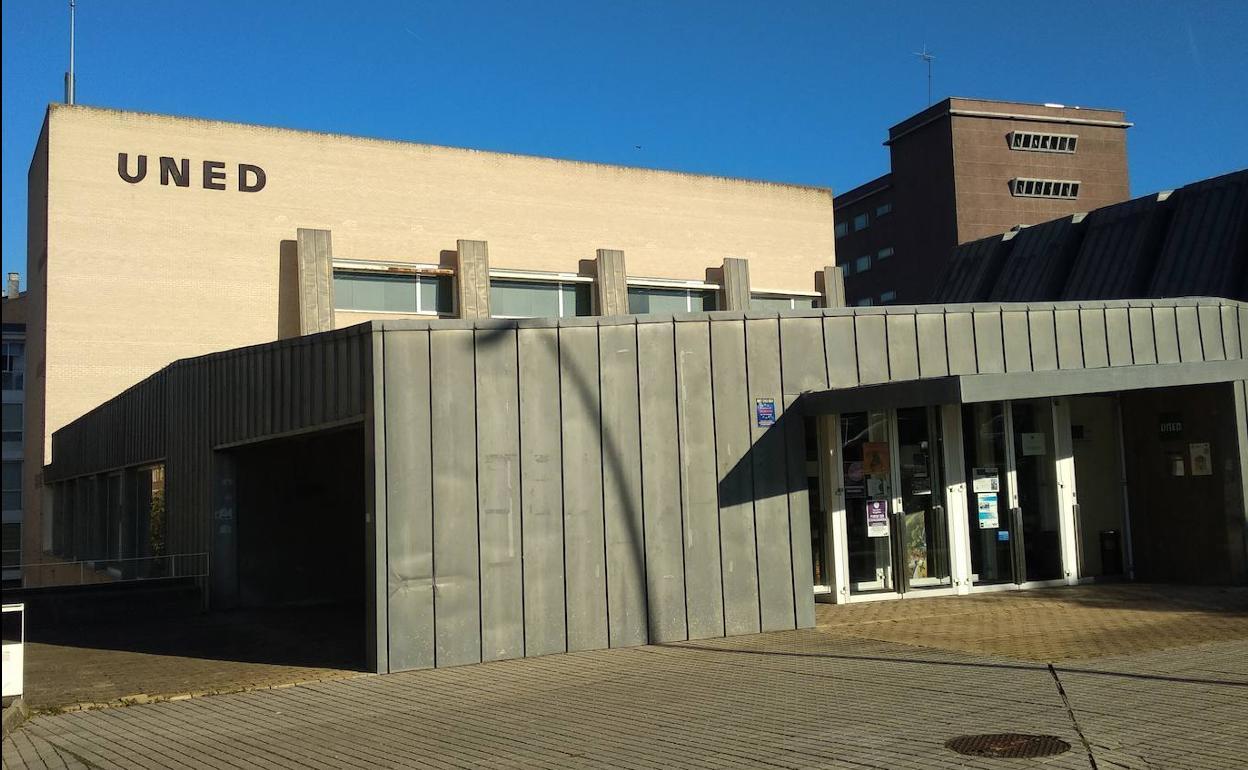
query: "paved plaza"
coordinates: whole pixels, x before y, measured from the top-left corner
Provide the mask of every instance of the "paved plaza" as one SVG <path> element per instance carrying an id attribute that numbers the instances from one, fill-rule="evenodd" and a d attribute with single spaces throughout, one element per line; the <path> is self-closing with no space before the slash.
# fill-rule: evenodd
<path id="1" fill-rule="evenodd" d="M 368 676 L 133 706 L 37 715 L 4 742 L 4 767 L 293 767 L 926 768 L 930 767 L 1241 768 L 1248 735 L 1248 594 L 1241 589 L 1185 589 L 1119 586 L 820 607 L 818 629 L 538 658 L 382 676 Z M 943 746 L 951 737 L 982 733 L 1050 734 L 1070 743 L 1070 751 L 1039 760 L 962 757 Z"/>

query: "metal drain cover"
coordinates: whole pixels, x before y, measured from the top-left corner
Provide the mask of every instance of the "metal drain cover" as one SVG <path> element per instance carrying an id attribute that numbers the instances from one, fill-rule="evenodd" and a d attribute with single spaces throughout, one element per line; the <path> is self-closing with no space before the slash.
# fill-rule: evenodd
<path id="1" fill-rule="evenodd" d="M 958 736 L 944 743 L 947 748 L 964 755 L 999 758 L 1033 758 L 1050 756 L 1064 753 L 1071 748 L 1069 743 L 1054 736 L 1011 733 Z"/>

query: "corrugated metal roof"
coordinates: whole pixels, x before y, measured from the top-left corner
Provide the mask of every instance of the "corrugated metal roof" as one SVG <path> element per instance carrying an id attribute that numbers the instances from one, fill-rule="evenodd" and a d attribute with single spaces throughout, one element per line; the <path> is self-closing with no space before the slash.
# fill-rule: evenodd
<path id="1" fill-rule="evenodd" d="M 1094 210 L 1083 221 L 1083 236 L 1061 298 L 1070 300 L 1142 297 L 1146 295 L 1154 267 L 1154 263 L 1172 207 L 1169 192 L 1150 195 Z"/>
<path id="2" fill-rule="evenodd" d="M 1248 169 L 1189 185 L 1176 192 L 1175 210 L 1148 291 L 1148 296 L 1185 296 L 1204 295 L 1229 297 L 1242 296 L 1245 289 L 1245 257 L 1248 249 Z"/>
<path id="3" fill-rule="evenodd" d="M 1076 214 L 1022 229 L 1015 238 L 997 281 L 989 293 L 989 301 L 1053 300 L 1058 298 L 1069 271 L 1069 265 L 1081 239 L 1084 214 Z"/>
<path id="4" fill-rule="evenodd" d="M 929 300 L 933 302 L 997 302 L 1199 296 L 1213 296 L 1248 301 L 1248 169 L 1191 184 L 1174 192 L 1154 194 L 1000 235 L 959 245 Z"/>
<path id="5" fill-rule="evenodd" d="M 996 282 L 1017 233 L 1012 232 L 991 236 L 962 244 L 956 248 L 947 266 L 928 301 L 938 303 L 970 302 L 983 300 Z"/>

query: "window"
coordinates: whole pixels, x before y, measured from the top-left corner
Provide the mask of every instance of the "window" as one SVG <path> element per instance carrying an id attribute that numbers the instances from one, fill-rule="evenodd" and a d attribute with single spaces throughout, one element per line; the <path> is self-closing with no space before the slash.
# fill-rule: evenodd
<path id="1" fill-rule="evenodd" d="M 2 495 L 2 508 L 6 511 L 22 510 L 21 495 L 21 478 L 22 462 L 17 460 L 7 460 L 2 462 L 2 474 L 0 474 L 0 495 Z"/>
<path id="2" fill-rule="evenodd" d="M 452 277 L 444 275 L 412 273 L 394 274 L 378 272 L 334 270 L 334 296 L 336 309 L 347 310 L 448 315 L 454 313 L 454 299 Z"/>
<path id="3" fill-rule="evenodd" d="M 490 282 L 490 308 L 492 316 L 506 318 L 592 316 L 592 284 L 585 282 L 550 281 L 492 278 Z"/>
<path id="4" fill-rule="evenodd" d="M 848 223 L 844 222 L 840 222 L 835 225 L 835 234 L 836 238 L 840 238 L 846 236 L 848 233 Z"/>
<path id="5" fill-rule="evenodd" d="M 853 228 L 855 232 L 860 231 L 867 228 L 869 224 L 869 217 L 867 213 L 863 213 L 855 216 L 853 220 Z"/>
<path id="6" fill-rule="evenodd" d="M 19 566 L 21 562 L 21 523 L 3 523 L 2 528 L 2 566 L 6 568 Z M 8 641 L 6 636 L 6 647 Z M 8 615 L 13 613 L 5 613 Z"/>
<path id="7" fill-rule="evenodd" d="M 675 313 L 709 311 L 717 309 L 717 293 L 716 289 L 682 288 L 668 288 L 649 286 L 628 286 L 629 313 L 635 314 Z"/>
<path id="8" fill-rule="evenodd" d="M 2 380 L 0 386 L 4 390 L 24 390 L 24 374 L 25 368 L 24 343 L 16 341 L 4 341 L 0 350 L 0 369 Z"/>
<path id="9" fill-rule="evenodd" d="M 858 300 L 855 304 L 856 306 L 865 307 L 873 306 L 873 302 L 871 298 L 866 298 Z"/>
<path id="10" fill-rule="evenodd" d="M 1077 135 L 1040 133 L 1036 132 L 1023 132 L 1015 131 L 1010 134 L 1010 148 L 1014 150 L 1065 153 L 1072 153 L 1076 152 Z"/>
<path id="11" fill-rule="evenodd" d="M 871 265 L 872 259 L 870 255 L 858 257 L 855 263 L 855 273 L 860 273 L 865 272 L 871 269 Z"/>
<path id="12" fill-rule="evenodd" d="M 781 311 L 797 309 L 809 309 L 818 307 L 818 298 L 814 296 L 773 294 L 765 293 L 756 293 L 751 295 L 751 309 L 766 311 Z"/>
<path id="13" fill-rule="evenodd" d="M 1015 197 L 1031 197 L 1073 199 L 1078 198 L 1080 185 L 1080 181 L 1062 180 L 1051 180 L 1018 178 L 1011 181 L 1012 193 Z"/>
<path id="14" fill-rule="evenodd" d="M 881 293 L 879 300 L 880 304 L 887 304 L 896 301 L 896 292 L 892 290 Z"/>
<path id="15" fill-rule="evenodd" d="M 2 409 L 2 435 L 0 439 L 4 442 L 21 442 L 23 438 L 23 405 L 19 403 L 4 403 Z"/>
<path id="16" fill-rule="evenodd" d="M 879 250 L 876 256 L 876 260 L 884 260 L 889 258 L 894 255 L 895 251 L 893 247 L 886 247 Z"/>
<path id="17" fill-rule="evenodd" d="M 878 206 L 877 207 L 875 213 L 877 219 L 885 216 L 891 213 L 893 208 L 891 202 L 887 202 Z"/>

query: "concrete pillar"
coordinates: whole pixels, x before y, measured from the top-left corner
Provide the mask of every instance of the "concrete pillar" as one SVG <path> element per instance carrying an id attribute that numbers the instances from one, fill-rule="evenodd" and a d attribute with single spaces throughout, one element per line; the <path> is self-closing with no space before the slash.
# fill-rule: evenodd
<path id="1" fill-rule="evenodd" d="M 720 309 L 729 310 L 749 310 L 751 305 L 751 291 L 748 260 L 740 258 L 725 258 L 722 269 L 722 296 L 723 302 Z"/>
<path id="2" fill-rule="evenodd" d="M 620 250 L 606 249 L 597 249 L 596 254 L 596 278 L 594 286 L 595 300 L 598 315 L 606 316 L 628 315 L 627 277 L 624 252 Z"/>
<path id="3" fill-rule="evenodd" d="M 458 240 L 455 265 L 456 307 L 458 318 L 490 318 L 490 289 L 488 247 L 486 241 Z"/>
<path id="4" fill-rule="evenodd" d="M 840 268 L 836 266 L 826 266 L 823 271 L 823 306 L 829 308 L 846 307 L 844 276 Z"/>
<path id="5" fill-rule="evenodd" d="M 334 307 L 331 236 L 328 230 L 298 228 L 296 241 L 298 265 L 300 333 L 305 335 L 334 329 Z"/>

